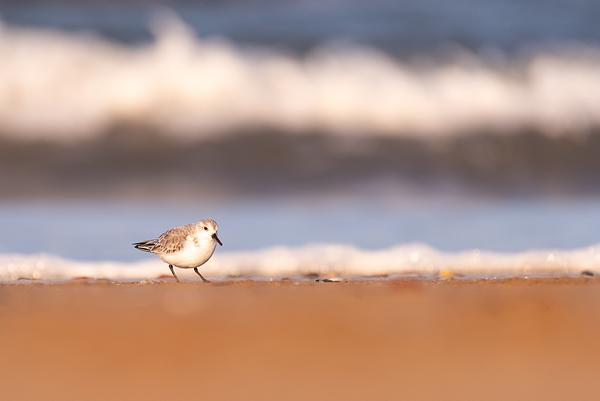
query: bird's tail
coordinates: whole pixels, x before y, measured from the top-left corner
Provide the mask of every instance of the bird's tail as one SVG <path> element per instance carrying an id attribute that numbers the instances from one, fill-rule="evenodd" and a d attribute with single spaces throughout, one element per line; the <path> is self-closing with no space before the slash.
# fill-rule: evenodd
<path id="1" fill-rule="evenodd" d="M 146 240 L 148 241 L 143 241 L 131 244 L 137 249 L 147 252 L 153 252 L 157 244 L 156 245 L 156 240 Z"/>

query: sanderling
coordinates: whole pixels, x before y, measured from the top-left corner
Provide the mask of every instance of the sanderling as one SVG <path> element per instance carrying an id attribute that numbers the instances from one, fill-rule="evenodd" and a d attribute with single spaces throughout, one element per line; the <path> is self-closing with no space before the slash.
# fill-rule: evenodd
<path id="1" fill-rule="evenodd" d="M 217 223 L 211 219 L 206 219 L 197 223 L 184 225 L 170 229 L 161 235 L 156 239 L 138 242 L 133 244 L 136 249 L 156 254 L 165 262 L 169 265 L 170 271 L 178 282 L 180 282 L 174 271 L 173 266 L 180 268 L 193 268 L 204 282 L 209 282 L 198 272 L 198 267 L 208 261 L 213 254 L 217 244 L 223 245 L 217 235 L 218 229 Z"/>

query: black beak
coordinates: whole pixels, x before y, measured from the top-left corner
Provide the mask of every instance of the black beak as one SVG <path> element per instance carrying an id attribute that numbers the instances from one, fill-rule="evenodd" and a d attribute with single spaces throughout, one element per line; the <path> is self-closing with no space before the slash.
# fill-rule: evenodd
<path id="1" fill-rule="evenodd" d="M 219 238 L 218 237 L 216 233 L 214 233 L 213 235 L 212 233 L 212 238 L 216 240 L 219 244 L 220 245 L 222 246 L 223 244 Z"/>

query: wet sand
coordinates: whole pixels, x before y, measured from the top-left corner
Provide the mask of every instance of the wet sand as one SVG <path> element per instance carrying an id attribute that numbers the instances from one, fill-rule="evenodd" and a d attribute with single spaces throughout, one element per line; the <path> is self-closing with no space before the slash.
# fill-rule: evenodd
<path id="1" fill-rule="evenodd" d="M 552 280 L 512 280 L 500 282 L 423 281 L 387 281 L 332 283 L 255 282 L 159 284 L 113 284 L 17 285 L 0 287 L 0 391 L 2 400 L 276 400 L 504 400 L 597 400 L 600 396 L 600 280 L 591 278 Z"/>

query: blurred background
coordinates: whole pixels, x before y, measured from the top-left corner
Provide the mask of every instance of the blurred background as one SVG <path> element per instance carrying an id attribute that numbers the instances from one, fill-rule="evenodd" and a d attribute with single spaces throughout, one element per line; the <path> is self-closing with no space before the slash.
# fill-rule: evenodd
<path id="1" fill-rule="evenodd" d="M 592 0 L 488 0 L 443 2 L 422 0 L 212 0 L 194 1 L 4 0 L 0 1 L 0 245 L 0 253 L 47 253 L 83 260 L 135 260 L 143 257 L 129 243 L 157 236 L 167 228 L 211 216 L 219 222 L 225 251 L 248 250 L 280 245 L 295 246 L 317 243 L 340 243 L 370 250 L 408 243 L 424 243 L 445 251 L 471 250 L 518 251 L 534 248 L 570 249 L 596 244 L 600 237 L 600 27 L 600 3 Z"/>

